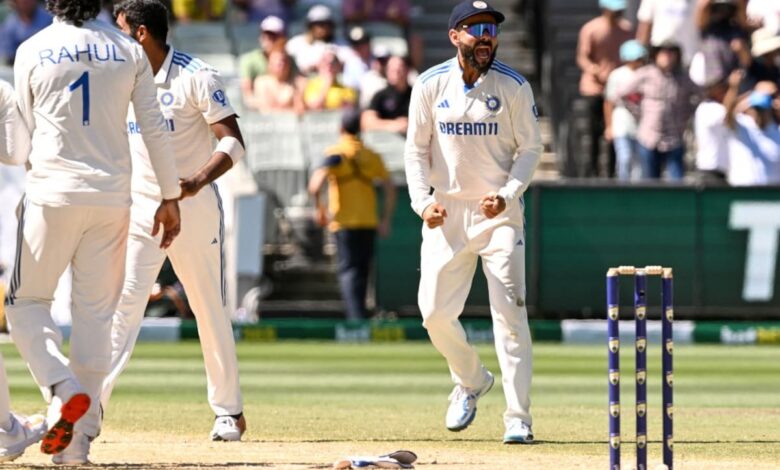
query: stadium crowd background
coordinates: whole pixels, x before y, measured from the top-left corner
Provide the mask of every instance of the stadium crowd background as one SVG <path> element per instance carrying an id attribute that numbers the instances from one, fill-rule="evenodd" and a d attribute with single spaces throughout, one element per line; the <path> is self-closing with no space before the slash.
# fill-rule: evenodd
<path id="1" fill-rule="evenodd" d="M 766 0 L 510 0 L 502 2 L 529 33 L 520 38 L 510 30 L 502 35 L 501 58 L 511 47 L 529 50 L 536 58 L 531 78 L 542 111 L 548 152 L 542 162 L 542 178 L 597 177 L 629 181 L 661 179 L 721 185 L 771 185 L 780 183 L 780 1 Z M 443 29 L 450 6 L 448 2 L 394 0 L 173 0 L 171 44 L 218 68 L 226 80 L 229 97 L 241 115 L 241 123 L 247 142 L 246 164 L 221 184 L 237 192 L 261 192 L 267 196 L 262 255 L 284 255 L 286 265 L 296 264 L 283 247 L 291 243 L 300 259 L 322 257 L 323 231 L 311 223 L 312 207 L 305 189 L 309 174 L 321 163 L 323 150 L 337 141 L 342 110 L 355 107 L 362 111 L 363 141 L 380 153 L 397 183 L 403 183 L 403 149 L 410 89 L 417 74 L 453 53 Z M 16 46 L 52 20 L 36 0 L 14 0 L 1 3 L 0 49 L 5 65 L 0 70 L 0 77 L 13 82 L 12 64 Z M 7 241 L 14 231 L 12 194 L 21 191 L 22 170 L 3 169 L 0 201 L 1 262 L 14 254 Z M 538 20 L 545 9 L 570 20 L 554 40 Z M 433 10 L 439 15 L 438 35 L 424 34 L 418 18 Z M 558 49 L 551 67 L 539 51 Z M 111 1 L 107 1 L 101 17 L 111 22 Z M 513 56 L 507 61 L 524 73 L 522 61 Z M 570 96 L 557 89 L 562 85 L 577 90 Z"/>

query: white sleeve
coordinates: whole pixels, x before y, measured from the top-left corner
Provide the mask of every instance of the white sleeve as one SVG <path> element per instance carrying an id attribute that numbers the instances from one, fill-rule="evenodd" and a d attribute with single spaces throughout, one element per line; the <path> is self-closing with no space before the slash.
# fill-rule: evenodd
<path id="1" fill-rule="evenodd" d="M 413 87 L 409 112 L 409 121 L 404 156 L 406 178 L 411 201 L 411 206 L 416 213 L 421 216 L 423 212 L 434 200 L 430 192 L 429 176 L 431 167 L 431 143 L 433 136 L 433 122 L 431 101 L 423 83 L 418 81 Z"/>
<path id="2" fill-rule="evenodd" d="M 507 182 L 497 193 L 507 201 L 516 200 L 527 188 L 538 165 L 543 150 L 543 146 L 538 121 L 538 114 L 530 84 L 526 82 L 521 86 L 512 103 L 511 112 L 514 136 L 517 147 Z"/>
<path id="3" fill-rule="evenodd" d="M 225 87 L 217 71 L 212 69 L 202 69 L 193 75 L 191 97 L 197 109 L 199 109 L 207 123 L 210 125 L 228 117 L 236 113 L 228 99 L 225 91 Z"/>
<path id="4" fill-rule="evenodd" d="M 8 84 L 4 82 L 0 82 L 0 163 L 11 165 L 21 165 L 27 162 L 31 146 L 31 141 L 29 133 L 20 116 L 12 87 Z"/>
<path id="5" fill-rule="evenodd" d="M 29 133 L 28 138 L 31 136 L 35 129 L 35 122 L 33 112 L 33 99 L 29 81 L 31 67 L 28 63 L 30 54 L 26 53 L 24 43 L 17 51 L 18 56 L 15 61 L 14 66 L 14 86 L 19 114 L 22 120 L 22 123 Z"/>
<path id="6" fill-rule="evenodd" d="M 648 23 L 653 21 L 654 7 L 655 0 L 642 0 L 637 13 L 637 20 L 640 22 L 644 22 Z"/>
<path id="7" fill-rule="evenodd" d="M 139 47 L 133 51 L 141 55 L 136 56 L 137 68 L 134 91 L 131 98 L 137 121 L 143 131 L 141 135 L 149 155 L 149 159 L 160 187 L 163 199 L 177 199 L 181 194 L 177 171 L 168 136 L 165 130 L 164 120 L 157 101 L 156 88 L 148 59 Z"/>

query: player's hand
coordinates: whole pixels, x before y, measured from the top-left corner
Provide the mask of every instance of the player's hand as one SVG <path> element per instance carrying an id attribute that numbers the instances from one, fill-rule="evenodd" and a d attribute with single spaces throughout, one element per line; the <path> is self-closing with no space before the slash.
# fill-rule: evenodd
<path id="1" fill-rule="evenodd" d="M 439 202 L 435 202 L 426 207 L 422 215 L 423 220 L 429 228 L 435 228 L 444 224 L 444 220 L 447 216 L 446 210 Z"/>
<path id="2" fill-rule="evenodd" d="M 494 192 L 490 192 L 480 200 L 480 209 L 483 215 L 490 219 L 495 217 L 506 209 L 506 203 L 505 199 Z"/>
<path id="3" fill-rule="evenodd" d="M 202 189 L 203 185 L 198 178 L 194 177 L 189 177 L 187 178 L 181 178 L 179 182 L 181 190 L 181 194 L 180 199 L 194 196 Z"/>
<path id="4" fill-rule="evenodd" d="M 611 126 L 609 126 L 605 128 L 604 135 L 606 141 L 611 142 L 613 141 L 613 131 Z"/>
<path id="5" fill-rule="evenodd" d="M 172 199 L 167 199 L 162 201 L 155 214 L 152 236 L 156 236 L 159 232 L 162 224 L 163 232 L 160 247 L 164 249 L 168 248 L 180 232 L 181 225 L 179 208 L 178 204 L 178 200 Z"/>
<path id="6" fill-rule="evenodd" d="M 318 206 L 314 215 L 314 219 L 316 224 L 321 227 L 327 226 L 328 222 L 328 216 L 327 209 L 323 206 Z"/>

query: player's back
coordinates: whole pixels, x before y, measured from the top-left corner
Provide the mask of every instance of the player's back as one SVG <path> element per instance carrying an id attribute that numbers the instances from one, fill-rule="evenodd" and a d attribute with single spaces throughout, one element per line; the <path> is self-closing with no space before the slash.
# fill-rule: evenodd
<path id="1" fill-rule="evenodd" d="M 15 82 L 22 114 L 32 132 L 31 170 L 28 175 L 28 191 L 33 199 L 47 204 L 128 205 L 131 167 L 125 122 L 126 111 L 145 67 L 151 70 L 141 48 L 128 37 L 102 21 L 89 20 L 79 27 L 55 18 L 53 24 L 26 41 L 19 49 L 15 66 Z"/>

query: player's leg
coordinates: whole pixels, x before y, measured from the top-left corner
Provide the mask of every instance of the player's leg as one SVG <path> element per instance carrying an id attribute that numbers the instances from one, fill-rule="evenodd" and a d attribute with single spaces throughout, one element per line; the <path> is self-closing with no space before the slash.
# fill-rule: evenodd
<path id="1" fill-rule="evenodd" d="M 366 317 L 366 298 L 368 275 L 371 259 L 373 252 L 374 230 L 350 229 L 343 229 L 334 233 L 337 244 L 338 270 L 339 284 L 346 311 L 346 319 L 351 320 L 360 320 Z"/>
<path id="2" fill-rule="evenodd" d="M 130 359 L 139 334 L 150 294 L 166 256 L 165 252 L 159 248 L 161 234 L 152 238 L 153 218 L 159 203 L 155 200 L 134 195 L 128 239 L 124 279 L 120 299 L 112 320 L 111 337 L 111 370 L 102 385 L 101 404 L 105 413 L 113 390 L 120 374 L 124 371 Z"/>
<path id="3" fill-rule="evenodd" d="M 2 353 L 0 353 L 0 428 L 6 429 L 11 425 L 10 402 L 9 388 Z"/>
<path id="4" fill-rule="evenodd" d="M 26 448 L 40 440 L 46 431 L 46 425 L 43 416 L 33 416 L 29 419 L 23 416 L 10 413 L 10 401 L 8 385 L 2 354 L 0 354 L 0 462 L 12 461 L 21 456 Z"/>
<path id="5" fill-rule="evenodd" d="M 459 431 L 466 428 L 475 418 L 477 400 L 492 387 L 493 377 L 482 364 L 476 351 L 468 342 L 467 335 L 458 318 L 462 312 L 473 279 L 477 255 L 468 249 L 465 232 L 461 224 L 463 219 L 463 205 L 450 200 L 447 209 L 449 216 L 444 226 L 434 229 L 424 228 L 421 252 L 421 277 L 418 300 L 423 317 L 423 323 L 434 346 L 446 358 L 455 386 L 449 398 L 450 402 L 445 419 L 446 427 L 452 431 Z"/>
<path id="6" fill-rule="evenodd" d="M 100 393 L 111 365 L 111 333 L 112 321 L 120 296 L 124 274 L 129 217 L 129 208 L 96 207 L 90 209 L 90 223 L 83 235 L 72 261 L 73 276 L 72 287 L 72 314 L 73 320 L 70 344 L 70 367 L 91 399 L 91 404 L 86 415 L 74 425 L 77 432 L 90 437 L 96 436 L 99 428 Z"/>
<path id="7" fill-rule="evenodd" d="M 484 370 L 478 355 L 473 347 L 468 343 L 466 333 L 458 318 L 462 312 L 471 284 L 476 267 L 477 256 L 469 251 L 463 246 L 454 253 L 442 229 L 430 229 L 426 227 L 423 231 L 423 239 L 421 251 L 421 274 L 418 295 L 418 302 L 423 318 L 423 323 L 434 346 L 447 360 L 454 382 L 465 387 L 472 388 L 481 386 L 484 382 Z"/>
<path id="8" fill-rule="evenodd" d="M 47 423 L 50 427 L 41 446 L 43 451 L 49 453 L 59 452 L 69 444 L 73 425 L 84 413 L 88 400 L 74 374 L 68 366 L 68 360 L 61 352 L 62 337 L 51 316 L 51 301 L 59 279 L 76 250 L 88 218 L 88 210 L 74 206 L 58 207 L 41 206 L 31 201 L 23 201 L 19 213 L 19 231 L 17 261 L 12 278 L 7 303 L 7 314 L 14 341 L 50 407 L 57 415 Z"/>
<path id="9" fill-rule="evenodd" d="M 521 422 L 527 426 L 529 434 L 532 421 L 530 410 L 530 392 L 532 373 L 532 355 L 531 338 L 526 310 L 525 263 L 523 232 L 521 228 L 508 225 L 502 225 L 483 235 L 489 238 L 479 252 L 482 258 L 483 269 L 487 277 L 496 350 L 502 373 L 502 380 L 507 406 L 504 418 L 507 430 Z M 518 438 L 517 442 L 530 442 L 527 434 L 523 436 L 513 436 Z"/>
<path id="10" fill-rule="evenodd" d="M 357 278 L 354 287 L 354 297 L 361 300 L 361 306 L 365 316 L 367 312 L 366 307 L 366 299 L 368 287 L 368 280 L 373 259 L 376 236 L 376 230 L 372 229 L 363 229 L 357 231 L 356 252 L 358 256 L 357 273 Z"/>
<path id="11" fill-rule="evenodd" d="M 220 200 L 215 188 L 211 186 L 202 190 L 196 197 L 183 200 L 181 204 L 182 219 L 189 221 L 187 226 L 168 250 L 168 254 L 175 271 L 184 288 L 196 320 L 206 370 L 209 402 L 217 418 L 211 437 L 215 440 L 239 440 L 245 428 L 243 416 L 243 403 L 240 389 L 238 365 L 230 315 L 226 305 L 224 275 L 224 230 Z"/>

